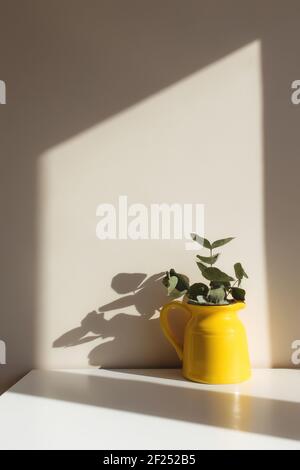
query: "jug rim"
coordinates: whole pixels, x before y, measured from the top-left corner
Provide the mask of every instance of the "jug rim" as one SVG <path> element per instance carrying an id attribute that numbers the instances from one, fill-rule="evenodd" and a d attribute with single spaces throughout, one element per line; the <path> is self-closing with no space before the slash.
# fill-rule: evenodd
<path id="1" fill-rule="evenodd" d="M 218 313 L 225 312 L 223 313 L 234 312 L 240 310 L 246 307 L 246 303 L 241 301 L 234 301 L 228 304 L 218 305 L 210 305 L 191 303 L 187 302 L 183 302 L 181 303 L 186 303 L 188 307 L 191 307 L 196 309 L 201 313 Z M 177 302 L 180 303 L 182 302 Z"/>

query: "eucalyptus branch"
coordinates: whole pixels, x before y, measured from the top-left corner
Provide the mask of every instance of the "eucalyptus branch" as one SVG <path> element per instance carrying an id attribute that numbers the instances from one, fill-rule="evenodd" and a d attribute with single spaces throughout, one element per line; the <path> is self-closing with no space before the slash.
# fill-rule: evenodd
<path id="1" fill-rule="evenodd" d="M 191 285 L 187 276 L 178 273 L 172 268 L 163 279 L 163 284 L 168 288 L 168 294 L 173 298 L 180 297 L 186 294 L 190 302 L 202 305 L 216 305 L 214 304 L 224 305 L 236 301 L 245 301 L 245 290 L 240 287 L 242 280 L 249 277 L 240 263 L 234 263 L 235 278 L 232 277 L 214 266 L 219 257 L 219 253 L 214 254 L 214 249 L 221 247 L 233 240 L 233 237 L 217 240 L 212 243 L 207 239 L 192 233 L 192 239 L 197 242 L 203 247 L 210 250 L 210 256 L 197 255 L 197 265 L 200 270 L 202 275 L 205 280 L 209 281 L 209 286 L 203 282 L 199 282 Z M 233 299 L 226 299 L 229 293 Z"/>

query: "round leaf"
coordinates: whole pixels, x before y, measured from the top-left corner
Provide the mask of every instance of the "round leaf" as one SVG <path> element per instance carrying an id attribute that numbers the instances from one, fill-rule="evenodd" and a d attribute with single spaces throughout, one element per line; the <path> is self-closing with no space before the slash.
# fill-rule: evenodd
<path id="1" fill-rule="evenodd" d="M 172 276 L 169 278 L 168 295 L 170 295 L 177 285 L 178 281 L 178 280 L 177 276 Z"/>
<path id="2" fill-rule="evenodd" d="M 242 280 L 244 277 L 247 278 L 249 277 L 243 268 L 241 264 L 242 263 L 235 263 L 234 268 L 236 277 L 238 280 Z"/>
<path id="3" fill-rule="evenodd" d="M 211 265 L 215 263 L 217 260 L 219 256 L 219 254 L 216 254 L 216 255 L 209 257 L 197 255 L 197 258 L 201 260 L 203 262 Z"/>
<path id="4" fill-rule="evenodd" d="M 180 297 L 181 297 L 186 294 L 187 291 L 186 290 L 182 291 L 179 291 L 176 287 L 171 293 L 170 295 L 172 298 L 173 299 Z"/>
<path id="5" fill-rule="evenodd" d="M 203 271 L 207 269 L 208 267 L 204 264 L 201 262 L 196 262 L 197 266 L 198 266 L 202 273 L 203 275 Z"/>
<path id="6" fill-rule="evenodd" d="M 225 289 L 225 290 L 230 288 L 231 287 L 231 283 L 228 281 L 218 282 L 220 281 L 211 281 L 210 283 L 210 287 L 214 289 L 215 288 L 224 287 Z"/>
<path id="7" fill-rule="evenodd" d="M 224 288 L 220 287 L 221 288 L 211 289 L 209 292 L 208 297 L 208 301 L 216 304 L 220 304 L 224 302 L 226 295 Z"/>
<path id="8" fill-rule="evenodd" d="M 234 237 L 228 237 L 230 238 L 221 239 L 216 241 L 212 243 L 212 249 L 214 249 L 218 247 L 222 246 L 228 243 L 234 239 Z"/>
<path id="9" fill-rule="evenodd" d="M 199 236 L 199 235 L 192 233 L 191 236 L 192 239 L 201 245 L 205 248 L 210 249 L 212 248 L 212 246 L 208 239 Z"/>
<path id="10" fill-rule="evenodd" d="M 246 293 L 244 289 L 237 287 L 233 287 L 231 290 L 231 294 L 234 299 L 238 301 L 244 301 L 245 299 L 245 295 Z"/>
<path id="11" fill-rule="evenodd" d="M 170 276 L 174 276 L 177 277 L 178 281 L 176 288 L 181 291 L 186 290 L 189 288 L 189 278 L 183 274 L 178 273 L 172 268 L 170 271 Z"/>
<path id="12" fill-rule="evenodd" d="M 195 300 L 196 300 L 198 296 L 206 296 L 209 290 L 208 286 L 203 283 L 194 283 L 189 289 L 188 294 L 189 298 Z"/>
<path id="13" fill-rule="evenodd" d="M 230 276 L 223 272 L 217 268 L 213 267 L 207 267 L 206 269 L 202 269 L 202 275 L 207 279 L 211 281 L 228 282 L 235 280 Z"/>

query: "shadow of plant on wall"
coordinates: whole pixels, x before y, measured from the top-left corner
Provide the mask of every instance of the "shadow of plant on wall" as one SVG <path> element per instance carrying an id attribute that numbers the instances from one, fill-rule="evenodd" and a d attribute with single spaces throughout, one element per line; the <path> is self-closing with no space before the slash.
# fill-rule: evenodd
<path id="1" fill-rule="evenodd" d="M 55 340 L 53 344 L 54 348 L 79 346 L 85 343 L 100 340 L 100 344 L 93 348 L 88 355 L 89 365 L 107 367 L 124 367 L 122 360 L 122 351 L 130 352 L 131 359 L 129 367 L 140 367 L 144 362 L 150 351 L 154 361 L 150 366 L 164 366 L 161 362 L 161 347 L 168 353 L 162 357 L 167 357 L 170 366 L 170 359 L 175 366 L 178 361 L 163 336 L 159 324 L 159 309 L 170 300 L 167 296 L 166 290 L 161 281 L 165 273 L 160 273 L 148 276 L 144 273 L 120 273 L 112 278 L 111 287 L 120 297 L 87 314 L 81 322 L 80 326 L 70 330 Z M 137 315 L 119 312 L 110 318 L 107 318 L 106 313 L 127 308 L 132 306 L 136 309 Z"/>

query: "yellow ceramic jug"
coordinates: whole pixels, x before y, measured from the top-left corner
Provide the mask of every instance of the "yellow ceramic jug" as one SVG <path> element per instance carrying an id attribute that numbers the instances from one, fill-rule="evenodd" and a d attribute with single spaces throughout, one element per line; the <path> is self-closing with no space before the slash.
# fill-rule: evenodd
<path id="1" fill-rule="evenodd" d="M 160 315 L 160 321 L 163 332 L 175 349 L 180 359 L 183 363 L 183 376 L 193 381 L 211 384 L 217 384 L 238 383 L 246 380 L 251 376 L 251 372 L 246 333 L 243 325 L 238 317 L 237 312 L 246 306 L 243 302 L 236 302 L 226 305 L 219 305 L 211 306 L 191 304 L 183 302 L 174 301 L 164 306 Z M 179 342 L 170 324 L 169 318 L 173 310 L 184 309 L 190 317 L 185 328 L 183 346 Z"/>

